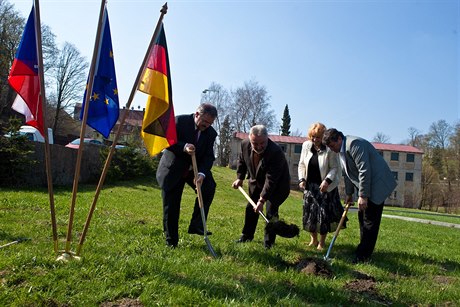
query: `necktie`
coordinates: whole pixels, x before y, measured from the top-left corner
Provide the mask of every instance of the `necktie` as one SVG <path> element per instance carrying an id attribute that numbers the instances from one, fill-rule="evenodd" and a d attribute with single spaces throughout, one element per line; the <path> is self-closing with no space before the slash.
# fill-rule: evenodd
<path id="1" fill-rule="evenodd" d="M 255 152 L 253 152 L 253 161 L 254 167 L 257 171 L 257 167 L 259 163 L 261 157 L 260 156 L 260 155 Z"/>
<path id="2" fill-rule="evenodd" d="M 195 143 L 194 142 L 195 146 L 198 142 L 200 135 L 200 131 L 199 129 L 195 129 L 194 141 Z"/>

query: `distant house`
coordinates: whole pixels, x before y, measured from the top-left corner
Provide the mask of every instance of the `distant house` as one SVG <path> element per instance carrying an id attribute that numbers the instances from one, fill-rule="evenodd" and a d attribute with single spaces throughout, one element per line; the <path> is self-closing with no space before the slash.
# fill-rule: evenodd
<path id="1" fill-rule="evenodd" d="M 109 139 L 113 139 L 119 128 L 120 123 L 126 112 L 128 112 L 121 131 L 118 143 L 125 143 L 129 140 L 132 135 L 140 135 L 145 109 L 140 110 L 140 106 L 138 110 L 133 107 L 129 110 L 123 107 L 120 111 L 118 120 L 111 132 Z M 87 126 L 87 131 L 86 135 L 97 139 L 101 139 L 103 137 L 93 129 Z M 79 119 L 80 114 L 82 107 L 82 103 L 77 103 L 74 110 L 74 118 Z"/>
<path id="2" fill-rule="evenodd" d="M 375 148 L 380 152 L 394 174 L 398 184 L 390 197 L 385 203 L 397 206 L 412 207 L 417 207 L 421 200 L 422 159 L 423 151 L 415 147 L 408 145 L 403 145 L 380 143 L 372 143 Z"/>
<path id="3" fill-rule="evenodd" d="M 298 179 L 297 172 L 298 164 L 300 157 L 303 142 L 304 142 L 308 139 L 305 137 L 283 136 L 277 135 L 269 135 L 269 138 L 274 142 L 278 144 L 283 150 L 286 156 L 287 161 L 289 166 L 289 170 L 291 175 L 291 185 L 297 185 Z M 241 151 L 241 141 L 248 138 L 248 133 L 235 132 L 231 142 L 230 166 L 235 169 L 237 161 L 239 155 Z"/>
<path id="4" fill-rule="evenodd" d="M 380 152 L 394 174 L 398 183 L 397 187 L 389 198 L 384 202 L 387 204 L 397 206 L 415 207 L 420 202 L 421 188 L 422 160 L 423 151 L 412 146 L 406 145 L 401 145 L 377 143 L 372 143 L 376 149 Z M 307 137 L 298 137 L 274 135 L 269 135 L 269 138 L 280 146 L 284 152 L 289 165 L 292 186 L 297 186 L 298 179 L 297 170 L 303 142 L 307 141 Z M 242 140 L 248 138 L 248 133 L 235 132 L 231 142 L 230 167 L 235 168 L 241 149 L 240 145 Z M 341 184 L 343 187 L 343 180 Z"/>

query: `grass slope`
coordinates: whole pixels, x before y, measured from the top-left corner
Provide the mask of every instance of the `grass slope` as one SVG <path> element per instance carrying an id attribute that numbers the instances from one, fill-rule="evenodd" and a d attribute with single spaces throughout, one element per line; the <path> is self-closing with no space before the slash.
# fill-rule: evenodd
<path id="1" fill-rule="evenodd" d="M 353 266 L 350 261 L 359 239 L 359 231 L 356 213 L 350 211 L 348 227 L 341 232 L 331 253 L 333 278 L 305 274 L 296 268 L 299 261 L 308 257 L 321 259 L 326 254 L 307 247 L 309 236 L 304 230 L 294 239 L 278 238 L 272 250 L 263 249 L 263 220 L 260 219 L 254 242 L 243 244 L 233 243 L 239 236 L 243 225 L 245 200 L 240 192 L 231 188 L 231 183 L 235 177 L 234 171 L 215 166 L 214 173 L 218 186 L 209 217 L 208 228 L 214 233 L 209 238 L 219 257 L 212 259 L 201 236 L 186 234 L 191 216 L 195 194 L 188 186 L 183 196 L 179 229 L 180 237 L 179 248 L 172 249 L 165 246 L 162 230 L 162 211 L 161 192 L 153 181 L 124 182 L 114 186 L 106 186 L 101 193 L 82 252 L 82 261 L 57 262 L 52 246 L 48 196 L 45 189 L 15 191 L 0 188 L 0 246 L 22 237 L 29 240 L 0 249 L 0 306 L 111 306 L 115 303 L 126 306 L 179 305 L 216 306 L 323 305 L 442 305 L 447 306 L 460 304 L 460 249 L 459 230 L 445 227 L 384 218 L 372 263 Z M 78 194 L 74 218 L 72 250 L 75 251 L 96 187 L 81 185 Z M 71 188 L 55 188 L 55 198 L 60 248 L 64 248 L 71 195 Z M 294 191 L 280 209 L 280 217 L 289 222 L 301 226 L 302 194 Z M 368 281 L 363 286 L 359 286 L 363 280 Z M 327 244 L 332 240 L 329 234 Z"/>

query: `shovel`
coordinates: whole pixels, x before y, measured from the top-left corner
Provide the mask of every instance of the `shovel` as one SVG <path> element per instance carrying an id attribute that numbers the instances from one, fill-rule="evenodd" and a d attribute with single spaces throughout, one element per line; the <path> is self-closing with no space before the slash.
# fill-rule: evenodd
<path id="1" fill-rule="evenodd" d="M 333 246 L 340 231 L 347 215 L 348 210 L 352 203 L 347 203 L 345 207 L 340 221 L 335 232 L 328 249 L 326 255 L 324 256 L 324 260 L 328 261 L 330 260 L 329 256 Z"/>
<path id="2" fill-rule="evenodd" d="M 287 238 L 292 238 L 299 235 L 299 227 L 293 224 L 289 225 L 283 221 L 277 220 L 279 221 L 269 221 L 267 217 L 263 213 L 260 209 L 258 212 L 263 218 L 267 222 L 266 228 L 267 232 L 272 233 Z M 238 188 L 252 206 L 256 208 L 257 206 L 253 200 L 250 197 L 244 190 L 240 185 Z"/>
<path id="3" fill-rule="evenodd" d="M 218 257 L 212 246 L 207 235 L 206 217 L 205 215 L 203 201 L 201 190 L 201 186 L 198 184 L 196 184 L 196 188 L 198 196 L 198 201 L 200 209 L 202 220 L 203 226 L 204 240 L 210 252 L 214 258 Z M 195 178 L 195 182 L 198 178 L 198 172 L 196 158 L 194 151 L 191 156 L 192 160 L 192 164 Z"/>
<path id="4" fill-rule="evenodd" d="M 1 246 L 0 245 L 0 249 L 16 244 L 21 242 L 31 240 L 28 238 L 18 238 L 17 240 L 10 242 Z"/>

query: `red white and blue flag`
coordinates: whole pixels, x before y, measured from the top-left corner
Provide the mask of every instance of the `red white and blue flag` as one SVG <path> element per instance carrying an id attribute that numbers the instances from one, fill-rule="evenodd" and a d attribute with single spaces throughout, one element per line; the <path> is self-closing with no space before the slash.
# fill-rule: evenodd
<path id="1" fill-rule="evenodd" d="M 38 71 L 38 62 L 34 12 L 33 6 L 26 24 L 19 47 L 18 48 L 8 78 L 8 82 L 26 104 L 20 107 L 15 104 L 14 109 L 26 116 L 26 124 L 35 127 L 44 137 L 44 125 L 42 111 L 42 99 L 40 93 L 40 83 Z"/>

